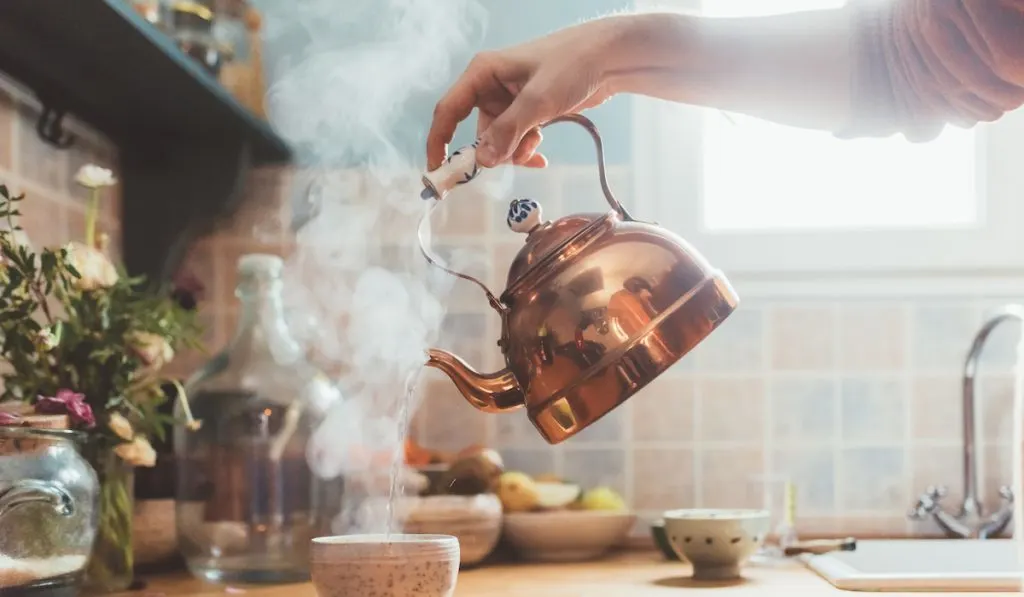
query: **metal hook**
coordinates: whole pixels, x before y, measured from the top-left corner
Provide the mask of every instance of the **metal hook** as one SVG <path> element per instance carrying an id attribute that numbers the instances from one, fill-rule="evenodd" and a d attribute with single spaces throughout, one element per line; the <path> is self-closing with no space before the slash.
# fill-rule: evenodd
<path id="1" fill-rule="evenodd" d="M 75 140 L 74 135 L 64 130 L 63 123 L 63 119 L 66 111 L 55 109 L 48 105 L 44 105 L 42 112 L 37 123 L 36 130 L 39 136 L 46 142 L 60 149 L 65 149 L 71 146 Z"/>

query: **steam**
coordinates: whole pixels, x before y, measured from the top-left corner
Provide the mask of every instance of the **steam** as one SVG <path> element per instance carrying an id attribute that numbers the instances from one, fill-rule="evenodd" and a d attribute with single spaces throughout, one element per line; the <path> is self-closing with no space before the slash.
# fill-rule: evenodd
<path id="1" fill-rule="evenodd" d="M 314 346 L 319 359 L 339 378 L 344 400 L 328 413 L 311 440 L 308 456 L 314 472 L 325 479 L 345 475 L 347 496 L 360 487 L 370 496 L 386 495 L 396 471 L 389 465 L 400 456 L 409 416 L 415 409 L 411 390 L 426 358 L 424 350 L 437 340 L 453 278 L 426 265 L 416 243 L 416 226 L 427 205 L 419 199 L 423 129 L 417 132 L 416 153 L 401 149 L 409 134 L 401 123 L 413 100 L 438 97 L 452 77 L 451 66 L 477 46 L 484 26 L 484 10 L 473 0 L 296 0 L 265 5 L 268 51 L 279 58 L 271 68 L 267 105 L 271 123 L 298 151 L 301 164 L 292 183 L 313 215 L 297 234 L 297 246 L 286 268 L 286 302 L 291 312 L 301 314 L 297 323 L 302 339 Z M 381 511 L 361 521 L 342 516 L 336 523 L 334 532 L 389 532 L 387 516 Z M 429 119 L 429 108 L 418 121 L 422 126 Z"/>

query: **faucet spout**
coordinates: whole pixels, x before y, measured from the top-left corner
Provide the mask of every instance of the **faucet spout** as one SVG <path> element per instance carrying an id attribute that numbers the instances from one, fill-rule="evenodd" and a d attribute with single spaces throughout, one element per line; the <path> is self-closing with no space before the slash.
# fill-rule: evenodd
<path id="1" fill-rule="evenodd" d="M 465 399 L 473 406 L 479 410 L 490 413 L 511 411 L 524 406 L 524 394 L 512 372 L 506 368 L 492 374 L 480 374 L 459 357 L 447 351 L 432 348 L 428 350 L 427 366 L 440 370 L 448 376 Z"/>
<path id="2" fill-rule="evenodd" d="M 1017 320 L 1024 324 L 1024 308 L 1013 304 L 1000 309 L 987 318 L 973 339 L 964 364 L 962 380 L 963 500 L 959 510 L 955 515 L 943 510 L 939 502 L 946 492 L 940 488 L 930 488 L 921 496 L 909 515 L 912 520 L 933 519 L 950 537 L 987 539 L 998 535 L 1006 529 L 1013 516 L 1013 491 L 1008 487 L 1000 488 L 1003 505 L 992 516 L 986 516 L 978 488 L 976 423 L 977 411 L 976 381 L 979 360 L 984 347 L 993 330 L 1000 324 L 1008 320 Z"/>
<path id="3" fill-rule="evenodd" d="M 977 412 L 976 381 L 979 360 L 983 349 L 991 333 L 999 324 L 1012 319 L 1024 323 L 1024 309 L 1011 305 L 1000 309 L 987 319 L 973 340 L 965 362 L 962 379 L 963 461 L 963 484 L 964 496 L 961 516 L 980 517 L 983 513 L 978 489 L 976 419 Z"/>

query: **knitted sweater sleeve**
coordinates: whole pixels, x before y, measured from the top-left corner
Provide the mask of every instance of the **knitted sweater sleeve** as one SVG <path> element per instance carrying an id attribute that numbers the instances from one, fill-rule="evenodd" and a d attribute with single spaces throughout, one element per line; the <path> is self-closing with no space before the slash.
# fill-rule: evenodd
<path id="1" fill-rule="evenodd" d="M 850 0 L 846 7 L 853 21 L 852 115 L 849 124 L 836 134 L 841 137 L 885 136 L 900 132 L 913 141 L 927 141 L 937 136 L 945 124 L 968 127 L 981 122 L 993 121 L 1024 104 L 1024 0 Z"/>

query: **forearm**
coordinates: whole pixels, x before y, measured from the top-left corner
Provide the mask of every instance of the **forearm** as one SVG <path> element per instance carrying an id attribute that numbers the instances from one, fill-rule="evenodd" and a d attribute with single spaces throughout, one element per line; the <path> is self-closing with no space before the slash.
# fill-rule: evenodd
<path id="1" fill-rule="evenodd" d="M 885 3 L 853 0 L 846 8 L 751 18 L 717 19 L 670 14 L 647 14 L 621 17 L 609 47 L 609 85 L 616 90 L 749 114 L 785 124 L 830 130 L 844 137 L 881 136 L 902 133 L 912 140 L 927 140 L 936 136 L 947 122 L 963 126 L 995 120 L 1024 103 L 1024 0 L 896 0 Z"/>
<path id="2" fill-rule="evenodd" d="M 852 53 L 849 15 L 842 10 L 823 10 L 766 17 L 718 19 L 674 14 L 644 14 L 619 17 L 618 32 L 610 46 L 607 79 L 615 92 L 636 93 L 673 101 L 748 114 L 794 126 L 832 130 L 843 129 L 850 116 Z"/>

